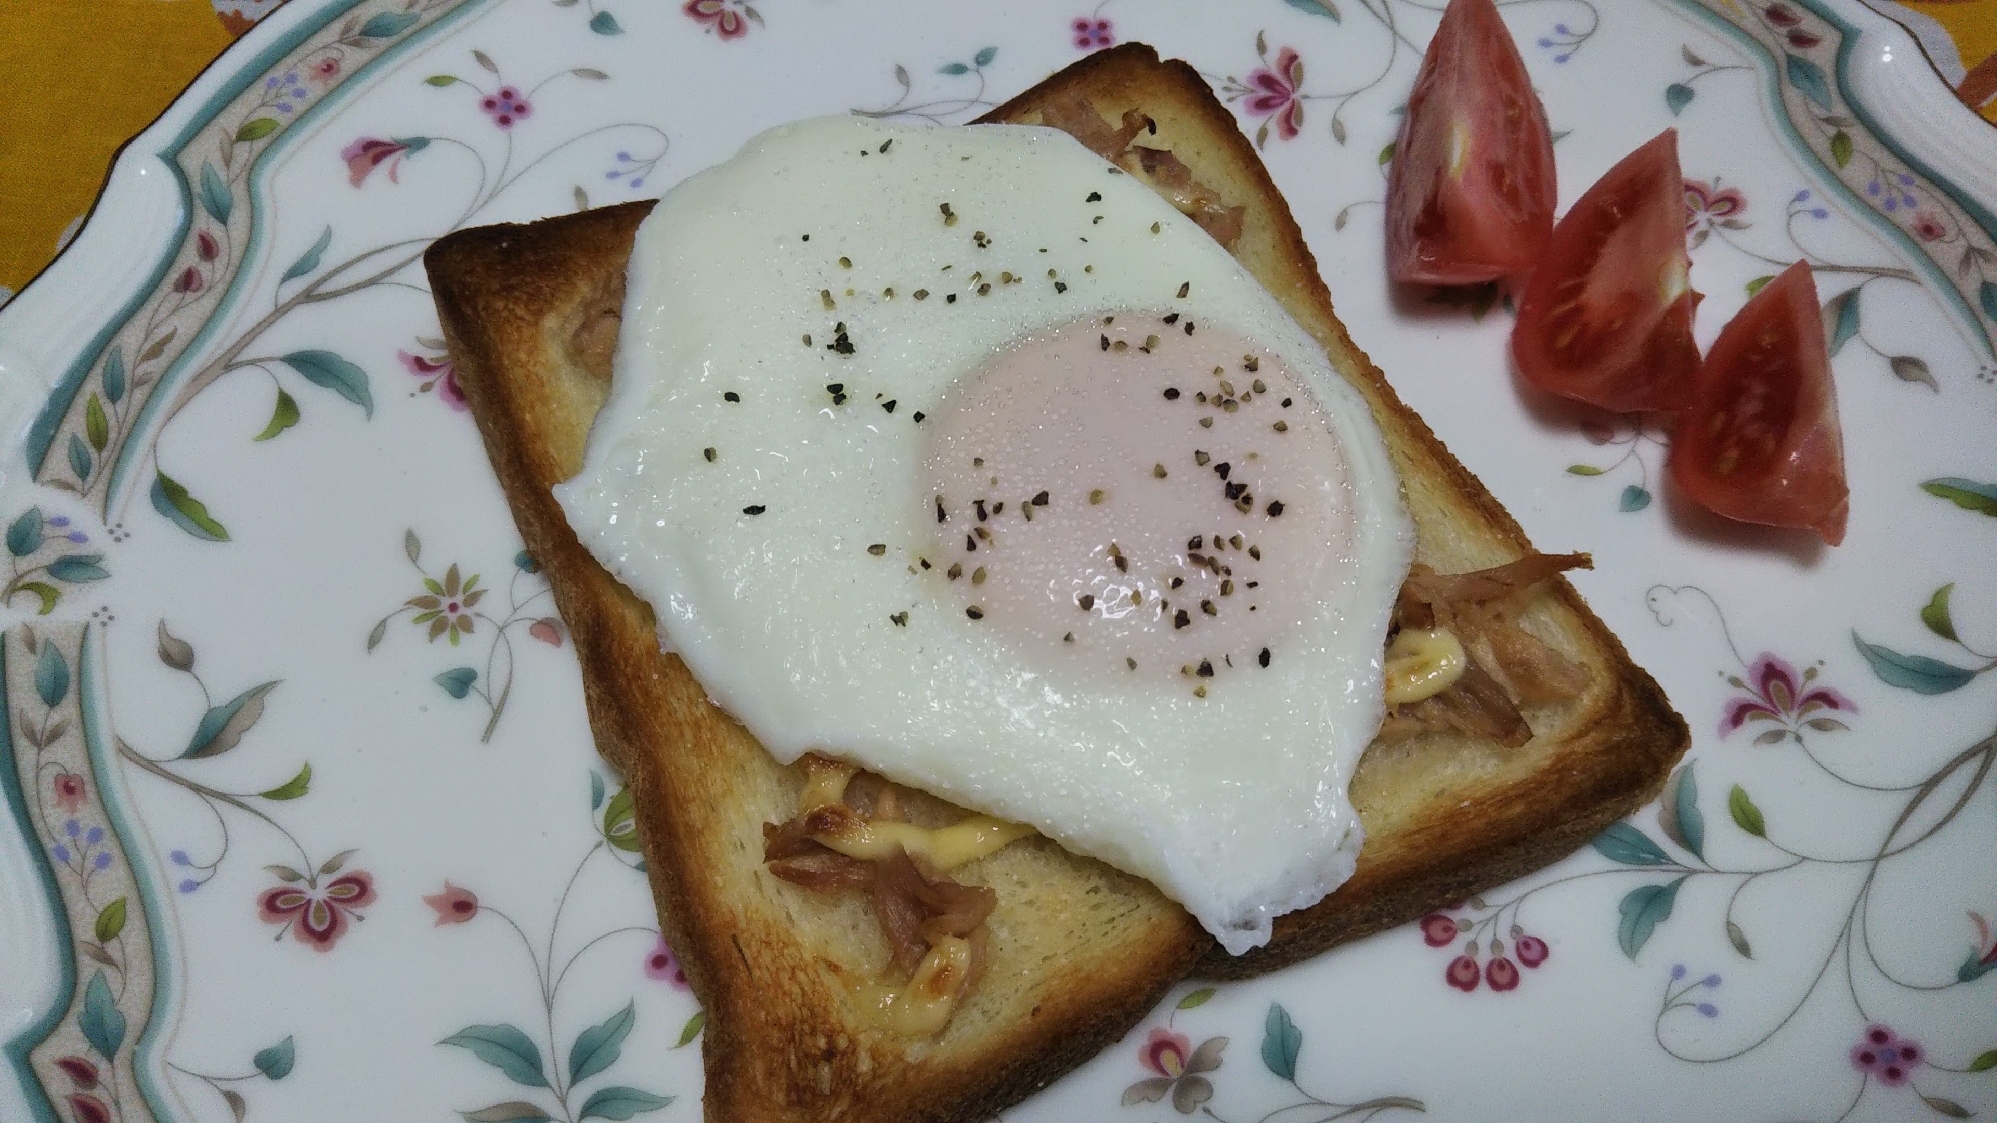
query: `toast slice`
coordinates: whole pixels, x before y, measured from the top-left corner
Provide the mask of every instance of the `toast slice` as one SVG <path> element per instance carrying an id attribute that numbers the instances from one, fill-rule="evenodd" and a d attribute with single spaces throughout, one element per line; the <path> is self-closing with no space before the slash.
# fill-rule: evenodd
<path id="1" fill-rule="evenodd" d="M 1189 970 L 1233 977 L 1267 969 L 1409 918 L 1557 858 L 1653 795 L 1687 741 L 1682 721 L 1563 580 L 1545 585 L 1523 624 L 1591 674 L 1583 695 L 1527 713 L 1538 737 L 1518 751 L 1442 733 L 1371 748 L 1353 791 L 1369 834 L 1357 877 L 1326 902 L 1279 921 L 1272 945 L 1237 960 L 1215 952 L 1210 937 L 1150 885 L 1034 837 L 977 862 L 960 876 L 998 894 L 988 925 L 989 968 L 938 1036 L 913 1040 L 871 1027 L 852 1002 L 853 985 L 878 976 L 889 952 L 861 903 L 789 885 L 764 869 L 762 825 L 795 814 L 804 782 L 711 703 L 677 658 L 659 651 L 651 613 L 578 545 L 549 489 L 578 471 L 590 425 L 607 394 L 631 239 L 651 204 L 635 203 L 521 225 L 468 230 L 440 240 L 425 257 L 441 322 L 488 450 L 528 549 L 542 563 L 575 641 L 597 745 L 632 785 L 661 923 L 708 1015 L 704 1051 L 707 1120 L 977 1120 L 1025 1096 L 1119 1037 Z M 1233 217 L 1231 248 L 1367 396 L 1398 464 L 1417 527 L 1419 559 L 1447 573 L 1505 563 L 1530 550 L 1519 528 L 1398 399 L 1345 333 L 1288 209 L 1233 121 L 1192 68 L 1130 44 L 1085 59 L 996 110 L 988 120 L 1057 123 L 1084 103 L 1109 123 L 1135 109 L 1153 122 L 1138 143 L 1171 152 L 1202 194 L 1182 201 Z M 1168 193 L 1186 177 L 1165 166 L 1153 184 Z M 948 819 L 951 809 L 931 800 L 918 816 Z"/>

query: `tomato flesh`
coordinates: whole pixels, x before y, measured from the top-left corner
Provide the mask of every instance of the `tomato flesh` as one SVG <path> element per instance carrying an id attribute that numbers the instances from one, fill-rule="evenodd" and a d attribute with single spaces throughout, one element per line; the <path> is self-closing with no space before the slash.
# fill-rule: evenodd
<path id="1" fill-rule="evenodd" d="M 1812 529 L 1833 547 L 1845 537 L 1848 498 L 1837 406 L 1817 294 L 1809 267 L 1800 260 L 1760 290 L 1720 332 L 1696 380 L 1690 404 L 1673 432 L 1667 467 L 1679 488 L 1702 505 L 1726 517 L 1759 524 Z"/>
<path id="2" fill-rule="evenodd" d="M 1677 158 L 1675 130 L 1668 129 L 1613 166 L 1560 220 L 1523 294 L 1511 338 L 1513 356 L 1525 380 L 1542 390 L 1616 411 L 1677 410 L 1687 404 L 1700 357 L 1691 330 L 1697 295 L 1691 291 L 1685 237 L 1684 185 Z"/>
<path id="3" fill-rule="evenodd" d="M 1407 105 L 1390 170 L 1386 207 L 1387 259 L 1392 278 L 1403 283 L 1459 284 L 1482 282 L 1529 268 L 1551 235 L 1556 195 L 1552 144 L 1544 110 L 1532 90 L 1524 63 L 1492 0 L 1450 0 L 1428 46 Z"/>

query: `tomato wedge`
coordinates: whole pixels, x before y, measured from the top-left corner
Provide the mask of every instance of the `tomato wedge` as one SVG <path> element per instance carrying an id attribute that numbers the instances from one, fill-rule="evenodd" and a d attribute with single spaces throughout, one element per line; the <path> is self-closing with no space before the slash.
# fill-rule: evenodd
<path id="1" fill-rule="evenodd" d="M 1667 466 L 1678 487 L 1702 505 L 1726 517 L 1759 524 L 1812 529 L 1833 547 L 1843 541 L 1849 505 L 1840 426 L 1818 298 L 1809 266 L 1799 260 L 1759 291 L 1720 332 L 1696 380 L 1690 404 L 1673 431 Z"/>
<path id="2" fill-rule="evenodd" d="M 1685 237 L 1684 186 L 1677 159 L 1675 130 L 1668 129 L 1617 163 L 1575 203 L 1554 229 L 1543 258 L 1528 282 L 1511 336 L 1512 353 L 1525 380 L 1540 389 L 1616 411 L 1675 410 L 1685 406 L 1700 359 L 1691 329 L 1697 295 L 1691 291 Z"/>
<path id="3" fill-rule="evenodd" d="M 1458 284 L 1481 282 L 1530 268 L 1551 235 L 1556 197 L 1554 158 L 1545 112 L 1531 87 L 1524 63 L 1492 0 L 1450 0 L 1426 51 L 1407 104 L 1390 171 L 1386 208 L 1387 260 L 1392 279 L 1405 283 Z"/>

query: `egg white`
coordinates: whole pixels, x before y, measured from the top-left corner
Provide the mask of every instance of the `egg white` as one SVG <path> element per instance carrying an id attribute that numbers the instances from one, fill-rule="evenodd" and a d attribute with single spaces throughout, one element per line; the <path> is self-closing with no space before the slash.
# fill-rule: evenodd
<path id="1" fill-rule="evenodd" d="M 1313 903 L 1350 876 L 1361 834 L 1346 786 L 1383 713 L 1381 663 L 1389 612 L 1410 558 L 1412 534 L 1387 452 L 1363 399 L 1333 371 L 1315 343 L 1217 243 L 1147 188 L 1056 130 L 1028 127 L 911 128 L 844 116 L 785 125 L 754 138 L 738 156 L 673 188 L 638 232 L 611 395 L 592 432 L 583 472 L 556 492 L 585 546 L 656 610 L 662 634 L 711 695 L 783 762 L 820 750 L 974 809 L 1030 824 L 1068 847 L 1155 882 L 1236 954 L 1267 941 L 1273 917 Z M 934 511 L 920 473 L 923 436 L 953 387 L 1015 342 L 1099 310 L 1166 308 L 1239 333 L 1281 357 L 1307 386 L 1346 459 L 1353 550 L 1291 622 L 1284 657 L 1198 697 L 1180 685 L 1044 660 L 962 612 L 918 561 L 935 547 Z"/>

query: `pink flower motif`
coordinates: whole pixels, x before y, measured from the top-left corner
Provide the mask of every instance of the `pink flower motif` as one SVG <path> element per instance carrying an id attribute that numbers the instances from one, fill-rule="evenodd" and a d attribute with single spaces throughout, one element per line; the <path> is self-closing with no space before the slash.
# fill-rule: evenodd
<path id="1" fill-rule="evenodd" d="M 655 946 L 645 957 L 644 970 L 647 977 L 654 980 L 667 982 L 680 989 L 688 989 L 688 983 L 682 967 L 664 937 L 660 936 Z"/>
<path id="2" fill-rule="evenodd" d="M 200 230 L 197 235 L 196 243 L 198 256 L 205 261 L 213 261 L 219 254 L 220 250 L 219 243 L 212 233 L 206 230 Z"/>
<path id="3" fill-rule="evenodd" d="M 1916 1042 L 1900 1037 L 1884 1024 L 1874 1024 L 1866 1029 L 1849 1054 L 1854 1068 L 1890 1087 L 1896 1087 L 1906 1083 L 1913 1069 L 1922 1063 L 1924 1052 Z"/>
<path id="4" fill-rule="evenodd" d="M 316 81 L 329 84 L 339 77 L 342 69 L 341 61 L 337 56 L 328 55 L 307 66 L 307 74 Z"/>
<path id="5" fill-rule="evenodd" d="M 1112 46 L 1116 43 L 1112 21 L 1106 19 L 1079 17 L 1072 21 L 1073 44 L 1078 50 L 1093 51 Z"/>
<path id="6" fill-rule="evenodd" d="M 75 814 L 81 807 L 85 801 L 88 789 L 86 781 L 81 775 L 62 770 L 52 780 L 53 797 L 56 805 L 68 814 Z"/>
<path id="7" fill-rule="evenodd" d="M 1459 932 L 1459 928 L 1453 918 L 1439 913 L 1432 913 L 1422 919 L 1420 925 L 1425 941 L 1429 947 L 1439 947 L 1447 945 L 1455 939 Z"/>
<path id="8" fill-rule="evenodd" d="M 1794 666 L 1770 653 L 1761 654 L 1749 670 L 1748 681 L 1732 680 L 1745 693 L 1727 701 L 1718 729 L 1722 738 L 1751 721 L 1771 721 L 1779 724 L 1791 736 L 1796 736 L 1798 724 L 1820 731 L 1847 729 L 1842 722 L 1824 715 L 1826 711 L 1856 713 L 1855 704 L 1834 689 L 1813 683 L 1817 673 L 1814 667 L 1799 674 Z M 1772 743 L 1786 738 L 1765 733 L 1756 741 Z"/>
<path id="9" fill-rule="evenodd" d="M 173 285 L 174 291 L 186 294 L 194 294 L 200 292 L 205 286 L 205 277 L 195 266 L 188 266 L 177 278 Z"/>
<path id="10" fill-rule="evenodd" d="M 1520 980 L 1520 976 L 1517 966 L 1504 956 L 1497 956 L 1484 966 L 1484 978 L 1494 992 L 1505 992 L 1516 988 Z"/>
<path id="11" fill-rule="evenodd" d="M 112 1123 L 113 1116 L 109 1108 L 98 1098 L 87 1094 L 75 1093 L 65 1098 L 77 1123 Z"/>
<path id="12" fill-rule="evenodd" d="M 454 364 L 447 353 L 431 357 L 398 350 L 398 359 L 413 376 L 424 380 L 417 392 L 429 392 L 434 389 L 440 398 L 453 410 L 462 412 L 468 408 Z"/>
<path id="13" fill-rule="evenodd" d="M 1123 1093 L 1122 1104 L 1126 1106 L 1141 1102 L 1156 1102 L 1170 1095 L 1174 1108 L 1182 1114 L 1190 1114 L 1213 1097 L 1213 1089 L 1209 1080 L 1201 1074 L 1213 1071 L 1220 1066 L 1227 1038 L 1210 1038 L 1194 1048 L 1189 1037 L 1164 1027 L 1154 1027 L 1139 1051 L 1139 1062 L 1154 1075 L 1130 1085 Z"/>
<path id="14" fill-rule="evenodd" d="M 687 0 L 682 9 L 686 15 L 702 25 L 704 30 L 726 40 L 740 38 L 749 32 L 748 22 L 742 11 L 723 0 Z"/>
<path id="15" fill-rule="evenodd" d="M 384 164 L 388 165 L 388 178 L 393 183 L 399 183 L 399 168 L 404 155 L 415 149 L 407 142 L 377 138 L 365 137 L 357 140 L 342 150 L 341 155 L 347 166 L 350 184 L 358 189 L 374 169 Z"/>
<path id="16" fill-rule="evenodd" d="M 529 635 L 538 640 L 553 647 L 561 647 L 563 642 L 563 634 L 561 622 L 555 617 L 546 617 L 537 620 L 528 627 Z"/>
<path id="17" fill-rule="evenodd" d="M 485 96 L 481 101 L 481 108 L 501 129 L 509 129 L 518 121 L 531 114 L 531 105 L 514 86 L 503 86 L 494 94 Z"/>
<path id="18" fill-rule="evenodd" d="M 1479 984 L 1481 973 L 1477 960 L 1467 955 L 1460 955 L 1451 961 L 1445 970 L 1445 978 L 1449 985 L 1466 992 L 1474 991 Z"/>
<path id="19" fill-rule="evenodd" d="M 70 1055 L 58 1058 L 54 1063 L 63 1071 L 78 1088 L 89 1090 L 96 1087 L 100 1079 L 100 1072 L 96 1064 L 85 1058 L 78 1056 Z"/>
<path id="20" fill-rule="evenodd" d="M 1727 221 L 1746 209 L 1747 201 L 1742 192 L 1733 187 L 1721 188 L 1717 179 L 1707 182 L 1687 178 L 1683 184 L 1686 209 L 1686 234 L 1691 235 L 1706 230 L 1716 223 L 1730 225 Z"/>
<path id="21" fill-rule="evenodd" d="M 422 900 L 438 913 L 435 926 L 466 923 L 477 915 L 480 906 L 476 895 L 470 891 L 454 886 L 447 880 L 442 891 L 436 894 L 423 896 Z"/>
<path id="22" fill-rule="evenodd" d="M 1249 114 L 1258 117 L 1270 117 L 1280 138 L 1287 140 L 1297 137 L 1303 122 L 1303 106 L 1301 91 L 1304 78 L 1304 68 L 1299 53 L 1286 45 L 1280 49 L 1274 64 L 1253 71 L 1246 80 L 1251 92 L 1244 105 Z"/>
<path id="23" fill-rule="evenodd" d="M 1958 972 L 1958 978 L 1968 981 L 1997 968 L 1997 935 L 1988 921 L 1979 913 L 1970 910 L 1969 915 L 1977 930 L 1977 940 L 1968 961 Z"/>
<path id="24" fill-rule="evenodd" d="M 1551 951 L 1544 940 L 1536 936 L 1526 935 L 1520 937 L 1515 941 L 1514 948 L 1522 965 L 1528 968 L 1535 968 L 1545 962 Z"/>
<path id="25" fill-rule="evenodd" d="M 322 887 L 309 884 L 283 884 L 265 891 L 257 899 L 259 915 L 265 922 L 282 925 L 295 939 L 319 952 L 329 951 L 348 929 L 350 919 L 363 919 L 358 911 L 377 900 L 370 874 L 356 870 L 335 877 Z"/>
<path id="26" fill-rule="evenodd" d="M 1145 1067 L 1160 1076 L 1175 1078 L 1183 1073 L 1192 1052 L 1192 1044 L 1188 1036 L 1176 1033 L 1165 1027 L 1153 1027 L 1145 1043 L 1140 1047 L 1139 1060 Z"/>
<path id="27" fill-rule="evenodd" d="M 1910 222 L 1913 232 L 1924 241 L 1931 242 L 1943 239 L 1948 233 L 1946 226 L 1931 212 L 1923 209 L 1915 212 Z"/>

